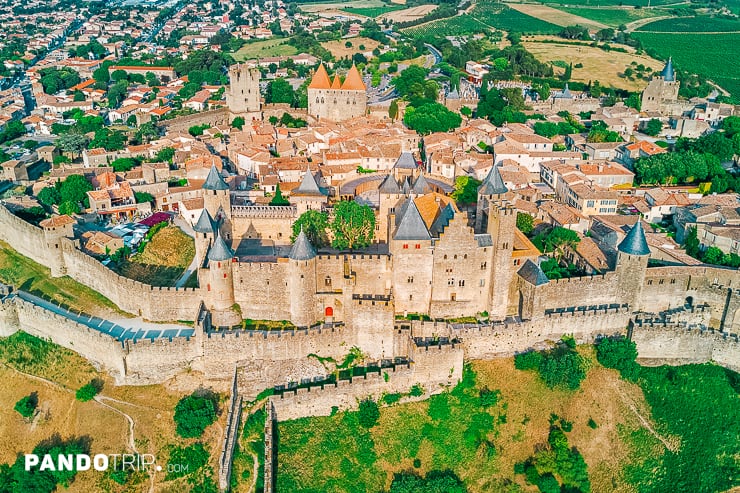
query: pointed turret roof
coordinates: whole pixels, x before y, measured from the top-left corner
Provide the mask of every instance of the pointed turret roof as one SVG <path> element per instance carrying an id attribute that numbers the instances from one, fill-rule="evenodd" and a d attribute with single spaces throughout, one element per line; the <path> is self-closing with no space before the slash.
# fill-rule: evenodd
<path id="1" fill-rule="evenodd" d="M 483 195 L 499 195 L 507 193 L 508 189 L 505 185 L 499 171 L 498 166 L 494 165 L 491 169 L 478 190 L 479 193 Z"/>
<path id="2" fill-rule="evenodd" d="M 523 279 L 531 284 L 538 286 L 549 283 L 549 280 L 545 274 L 539 266 L 531 260 L 527 260 L 520 270 L 518 271 L 518 275 Z"/>
<path id="3" fill-rule="evenodd" d="M 331 83 L 327 72 L 322 62 L 319 67 L 313 76 L 312 80 L 308 87 L 312 89 L 331 89 Z"/>
<path id="4" fill-rule="evenodd" d="M 341 81 L 339 77 L 339 75 L 335 75 L 331 87 L 331 89 L 341 89 Z"/>
<path id="5" fill-rule="evenodd" d="M 234 253 L 231 249 L 226 243 L 223 239 L 220 234 L 218 234 L 208 254 L 208 259 L 211 261 L 224 261 L 232 259 L 234 257 Z"/>
<path id="6" fill-rule="evenodd" d="M 641 221 L 638 219 L 637 223 L 631 229 L 622 242 L 618 246 L 618 251 L 631 255 L 648 255 L 651 253 L 647 243 Z"/>
<path id="7" fill-rule="evenodd" d="M 210 190 L 228 190 L 229 188 L 228 184 L 224 180 L 222 176 L 214 165 L 212 165 L 205 182 L 202 187 L 203 189 Z"/>
<path id="8" fill-rule="evenodd" d="M 661 74 L 665 82 L 671 82 L 675 81 L 675 72 L 673 68 L 672 61 L 672 57 L 669 58 Z"/>
<path id="9" fill-rule="evenodd" d="M 389 194 L 400 194 L 401 190 L 396 180 L 392 174 L 388 174 L 382 182 L 378 189 L 380 193 Z"/>
<path id="10" fill-rule="evenodd" d="M 402 186 L 402 190 L 403 194 L 408 195 L 410 192 L 410 184 L 408 178 L 409 177 L 404 177 L 404 180 Z"/>
<path id="11" fill-rule="evenodd" d="M 431 187 L 425 178 L 423 174 L 420 174 L 419 176 L 412 186 L 411 191 L 416 194 L 425 194 L 431 191 Z"/>
<path id="12" fill-rule="evenodd" d="M 401 154 L 395 163 L 393 168 L 404 169 L 417 169 L 417 163 L 412 153 L 410 152 L 402 152 Z"/>
<path id="13" fill-rule="evenodd" d="M 305 234 L 302 226 L 300 232 L 295 241 L 290 251 L 289 258 L 293 260 L 302 261 L 309 260 L 317 256 L 317 254 L 315 249 Z"/>
<path id="14" fill-rule="evenodd" d="M 216 223 L 207 210 L 204 207 L 197 222 L 193 226 L 194 231 L 201 233 L 213 233 L 216 228 Z"/>
<path id="15" fill-rule="evenodd" d="M 307 168 L 305 172 L 300 185 L 291 192 L 291 195 L 326 195 L 320 188 L 317 182 L 313 173 L 311 172 L 310 167 L 307 166 Z"/>
<path id="16" fill-rule="evenodd" d="M 416 205 L 412 199 L 407 199 L 408 204 L 393 237 L 394 240 L 430 240 L 431 236 Z"/>
<path id="17" fill-rule="evenodd" d="M 347 75 L 345 80 L 341 87 L 342 90 L 366 91 L 366 87 L 358 70 L 356 66 L 353 64 Z"/>

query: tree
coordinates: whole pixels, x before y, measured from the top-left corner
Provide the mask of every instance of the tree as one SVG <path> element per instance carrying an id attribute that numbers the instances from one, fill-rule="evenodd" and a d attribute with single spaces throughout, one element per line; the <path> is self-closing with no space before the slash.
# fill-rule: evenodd
<path id="1" fill-rule="evenodd" d="M 119 158 L 111 162 L 111 166 L 115 172 L 125 172 L 129 171 L 138 164 L 136 160 L 132 158 Z"/>
<path id="2" fill-rule="evenodd" d="M 687 233 L 684 244 L 684 247 L 687 254 L 695 258 L 698 258 L 700 254 L 700 242 L 697 235 L 697 230 L 696 226 L 688 227 Z"/>
<path id="3" fill-rule="evenodd" d="M 657 136 L 660 132 L 662 130 L 663 126 L 662 122 L 659 119 L 653 118 L 648 121 L 644 129 L 644 133 L 651 136 Z"/>
<path id="4" fill-rule="evenodd" d="M 30 394 L 22 398 L 15 404 L 14 409 L 16 411 L 25 418 L 29 418 L 33 415 L 38 404 L 38 396 L 37 392 L 33 392 Z"/>
<path id="5" fill-rule="evenodd" d="M 395 121 L 398 116 L 399 109 L 398 106 L 397 100 L 393 99 L 390 104 L 388 112 L 389 112 L 389 116 L 392 121 Z"/>
<path id="6" fill-rule="evenodd" d="M 534 219 L 531 215 L 520 212 L 517 213 L 516 226 L 522 233 L 527 234 L 531 233 L 534 228 Z"/>
<path id="7" fill-rule="evenodd" d="M 60 135 L 55 143 L 62 151 L 71 153 L 74 156 L 78 156 L 87 148 L 89 141 L 87 137 L 81 134 L 71 133 Z"/>
<path id="8" fill-rule="evenodd" d="M 574 250 L 580 241 L 580 238 L 576 232 L 562 227 L 555 227 L 548 233 L 543 242 L 545 250 L 545 253 L 550 252 L 554 253 L 555 257 L 558 261 L 562 260 L 566 249 Z"/>
<path id="9" fill-rule="evenodd" d="M 366 428 L 371 428 L 376 425 L 380 417 L 380 413 L 379 408 L 376 402 L 370 399 L 365 399 L 359 403 L 358 420 L 360 425 Z"/>
<path id="10" fill-rule="evenodd" d="M 460 108 L 460 113 L 464 116 L 468 118 L 470 118 L 471 117 L 473 113 L 472 109 L 466 106 L 464 106 Z"/>
<path id="11" fill-rule="evenodd" d="M 348 201 L 344 200 L 337 203 L 334 207 L 334 217 L 330 225 L 333 236 L 332 247 L 339 249 L 346 249 L 363 248 L 369 246 L 374 238 L 375 224 L 375 216 L 371 207 L 367 205 L 361 205 L 354 201 Z"/>
<path id="12" fill-rule="evenodd" d="M 78 90 L 76 90 L 73 95 L 73 101 L 77 102 L 81 102 L 86 100 L 86 96 L 85 95 L 82 91 Z"/>
<path id="13" fill-rule="evenodd" d="M 266 95 L 265 99 L 267 103 L 274 103 L 272 104 L 282 103 L 293 104 L 295 97 L 294 91 L 290 83 L 285 78 L 276 78 L 276 79 L 268 83 Z"/>
<path id="14" fill-rule="evenodd" d="M 51 207 L 52 205 L 59 204 L 61 200 L 60 194 L 56 187 L 48 186 L 38 191 L 37 198 L 44 206 Z"/>
<path id="15" fill-rule="evenodd" d="M 128 73 L 124 70 L 119 69 L 114 71 L 111 75 L 111 79 L 115 82 L 123 81 L 124 80 L 128 80 Z"/>
<path id="16" fill-rule="evenodd" d="M 218 395 L 212 392 L 204 390 L 199 390 L 188 396 L 182 398 L 175 407 L 174 420 L 176 424 L 176 430 L 178 435 L 184 438 L 196 438 L 201 436 L 206 428 L 214 422 L 216 418 Z"/>
<path id="17" fill-rule="evenodd" d="M 280 187 L 279 182 L 276 186 L 275 194 L 271 200 L 270 203 L 271 206 L 284 206 L 291 205 L 289 201 L 283 197 Z"/>
<path id="18" fill-rule="evenodd" d="M 639 367 L 636 362 L 638 354 L 635 343 L 623 336 L 618 336 L 614 337 L 601 339 L 596 346 L 596 353 L 598 361 L 605 367 L 619 370 L 623 378 L 631 381 L 635 381 L 639 374 Z"/>
<path id="19" fill-rule="evenodd" d="M 722 127 L 724 130 L 726 136 L 730 137 L 736 134 L 740 133 L 740 117 L 736 116 L 730 116 L 725 118 L 722 122 Z"/>
<path id="20" fill-rule="evenodd" d="M 76 398 L 78 401 L 85 402 L 92 400 L 102 389 L 102 381 L 98 379 L 94 379 L 89 383 L 79 388 L 76 392 Z"/>
<path id="21" fill-rule="evenodd" d="M 169 146 L 159 150 L 155 156 L 155 160 L 162 162 L 167 162 L 171 163 L 174 157 L 175 153 L 175 149 Z"/>
<path id="22" fill-rule="evenodd" d="M 460 204 L 472 204 L 477 202 L 477 191 L 481 183 L 482 182 L 469 176 L 460 176 L 455 179 L 454 189 L 450 196 L 457 202 Z"/>
<path id="23" fill-rule="evenodd" d="M 69 201 L 63 201 L 59 206 L 59 210 L 60 214 L 72 215 L 80 213 L 81 209 L 78 203 Z"/>
<path id="24" fill-rule="evenodd" d="M 87 181 L 83 175 L 70 175 L 62 182 L 59 189 L 61 203 L 70 202 L 74 204 L 77 204 L 86 200 L 87 198 L 87 192 L 93 190 L 93 186 Z"/>
<path id="25" fill-rule="evenodd" d="M 134 195 L 136 203 L 149 203 L 153 202 L 154 198 L 155 197 L 151 194 L 146 192 L 134 192 Z"/>
<path id="26" fill-rule="evenodd" d="M 238 116 L 232 120 L 231 126 L 239 130 L 243 130 L 242 129 L 245 124 L 245 120 L 244 117 Z"/>
<path id="27" fill-rule="evenodd" d="M 405 111 L 404 122 L 407 126 L 421 134 L 426 134 L 434 132 L 446 132 L 461 125 L 462 119 L 460 114 L 449 110 L 444 106 L 435 102 L 433 103 L 426 103 L 418 107 L 409 106 Z"/>
<path id="28" fill-rule="evenodd" d="M 136 133 L 136 137 L 140 142 L 147 143 L 154 139 L 159 138 L 159 130 L 154 122 L 150 121 L 149 122 L 143 123 Z"/>
<path id="29" fill-rule="evenodd" d="M 293 243 L 302 229 L 304 233 L 313 246 L 317 248 L 321 248 L 329 245 L 329 240 L 327 231 L 329 227 L 328 215 L 324 212 L 313 210 L 308 210 L 302 214 L 292 225 L 292 233 L 291 240 Z"/>

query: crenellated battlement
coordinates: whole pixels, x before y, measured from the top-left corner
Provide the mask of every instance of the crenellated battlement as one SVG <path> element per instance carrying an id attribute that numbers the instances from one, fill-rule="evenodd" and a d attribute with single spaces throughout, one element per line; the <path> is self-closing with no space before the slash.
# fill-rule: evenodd
<path id="1" fill-rule="evenodd" d="M 297 218 L 297 207 L 293 206 L 236 206 L 232 205 L 231 209 L 232 217 L 251 218 Z"/>

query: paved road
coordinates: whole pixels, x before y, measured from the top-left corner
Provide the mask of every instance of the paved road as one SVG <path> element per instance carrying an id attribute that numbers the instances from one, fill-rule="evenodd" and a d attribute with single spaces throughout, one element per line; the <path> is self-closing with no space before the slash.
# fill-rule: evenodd
<path id="1" fill-rule="evenodd" d="M 93 329 L 111 336 L 120 341 L 129 339 L 133 340 L 184 337 L 193 337 L 194 329 L 183 325 L 171 324 L 157 324 L 145 322 L 140 319 L 122 319 L 114 322 L 63 308 L 53 303 L 23 291 L 16 291 L 10 294 L 10 298 L 15 296 L 50 311 L 87 326 Z"/>

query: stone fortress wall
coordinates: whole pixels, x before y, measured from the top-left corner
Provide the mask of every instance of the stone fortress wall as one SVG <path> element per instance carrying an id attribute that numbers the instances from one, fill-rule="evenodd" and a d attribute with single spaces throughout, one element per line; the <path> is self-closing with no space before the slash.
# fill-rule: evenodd
<path id="1" fill-rule="evenodd" d="M 629 333 L 637 343 L 640 357 L 648 361 L 700 362 L 712 360 L 733 369 L 740 369 L 740 353 L 736 337 L 740 307 L 737 271 L 703 266 L 640 269 L 625 260 L 621 271 L 591 278 L 565 280 L 534 286 L 516 280 L 522 304 L 531 303 L 531 317 L 484 325 L 464 325 L 394 321 L 395 307 L 392 295 L 358 296 L 387 275 L 391 258 L 384 255 L 355 255 L 347 272 L 348 259 L 341 255 L 322 255 L 320 260 L 332 282 L 309 299 L 319 317 L 326 303 L 336 308 L 335 318 L 343 323 L 289 331 L 211 331 L 200 289 L 156 288 L 122 278 L 79 250 L 74 240 L 51 236 L 0 208 L 0 238 L 19 252 L 98 291 L 125 310 L 155 321 L 196 320 L 195 335 L 189 338 L 121 341 L 15 297 L 4 297 L 0 306 L 0 335 L 7 336 L 19 329 L 73 350 L 112 374 L 120 384 L 148 384 L 161 382 L 186 369 L 202 372 L 215 386 L 228 386 L 235 367 L 239 368 L 239 392 L 252 397 L 267 387 L 318 380 L 330 374 L 317 357 L 342 361 L 353 347 L 359 347 L 372 362 L 400 358 L 409 361 L 409 369 L 399 369 L 387 380 L 370 375 L 349 385 L 341 383 L 320 392 L 310 391 L 311 396 L 334 395 L 313 403 L 305 402 L 308 390 L 284 397 L 276 406 L 325 413 L 330 401 L 351 407 L 363 395 L 395 391 L 404 392 L 415 383 L 423 383 L 429 392 L 453 383 L 462 370 L 463 357 L 470 359 L 500 357 L 542 346 L 570 333 L 580 342 L 591 342 L 598 336 L 623 333 L 639 310 L 654 313 L 692 305 L 681 324 L 635 324 Z M 235 285 L 250 302 L 245 309 L 254 318 L 289 319 L 279 300 L 297 294 L 286 288 L 284 279 L 277 270 L 292 268 L 287 261 L 267 263 L 237 263 Z M 442 338 L 455 343 L 426 349 L 426 342 Z M 724 332 L 692 330 L 687 323 L 724 330 Z M 239 276 L 248 277 L 251 288 L 240 288 Z M 626 276 L 634 294 L 623 291 Z M 326 279 L 312 281 L 322 286 Z"/>

